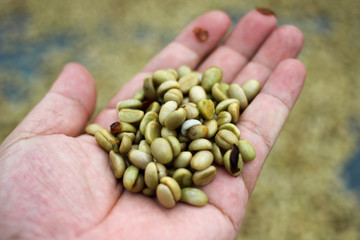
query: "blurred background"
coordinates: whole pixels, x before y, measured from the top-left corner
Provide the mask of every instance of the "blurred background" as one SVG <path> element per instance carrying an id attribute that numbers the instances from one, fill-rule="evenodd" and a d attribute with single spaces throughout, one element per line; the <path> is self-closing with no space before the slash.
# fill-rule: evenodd
<path id="1" fill-rule="evenodd" d="M 337 239 L 356 240 L 360 239 L 360 96 L 360 57 L 360 1 L 314 0 L 292 1 L 279 0 L 267 1 L 256 0 L 172 1 L 154 0 L 150 1 L 110 0 L 99 1 L 47 0 L 0 0 L 0 143 L 45 94 L 66 63 L 70 61 L 80 62 L 91 72 L 97 82 L 98 94 L 96 112 L 100 111 L 120 87 L 144 67 L 151 58 L 172 40 L 189 23 L 198 16 L 210 10 L 221 9 L 232 18 L 232 26 L 248 11 L 258 6 L 271 8 L 278 16 L 278 25 L 292 24 L 302 30 L 306 40 L 304 49 L 299 58 L 307 68 L 307 81 L 303 91 L 264 167 L 254 192 L 251 198 L 239 239 Z"/>

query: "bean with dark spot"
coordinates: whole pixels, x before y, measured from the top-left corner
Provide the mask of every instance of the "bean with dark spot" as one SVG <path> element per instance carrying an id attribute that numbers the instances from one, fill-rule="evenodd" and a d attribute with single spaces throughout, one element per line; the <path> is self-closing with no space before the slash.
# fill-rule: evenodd
<path id="1" fill-rule="evenodd" d="M 230 165 L 231 171 L 233 174 L 237 172 L 239 169 L 238 170 L 239 153 L 239 149 L 234 143 L 233 146 L 230 156 Z"/>

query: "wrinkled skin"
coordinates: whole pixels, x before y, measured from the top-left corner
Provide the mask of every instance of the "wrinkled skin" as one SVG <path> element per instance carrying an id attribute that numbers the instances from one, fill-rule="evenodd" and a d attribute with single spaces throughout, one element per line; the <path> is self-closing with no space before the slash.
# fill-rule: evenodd
<path id="1" fill-rule="evenodd" d="M 241 137 L 249 140 L 254 146 L 257 152 L 256 160 L 245 164 L 242 175 L 236 178 L 231 176 L 219 168 L 216 178 L 208 185 L 202 188 L 208 194 L 209 202 L 205 207 L 199 208 L 180 203 L 174 209 L 165 209 L 153 199 L 126 191 L 115 180 L 109 166 L 107 153 L 97 146 L 94 137 L 82 133 L 94 110 L 96 97 L 95 84 L 90 74 L 80 64 L 70 63 L 65 67 L 47 94 L 6 139 L 2 144 L 0 150 L 0 234 L 3 239 L 235 239 L 240 229 L 248 201 L 265 160 L 301 90 L 305 79 L 305 68 L 296 58 L 303 45 L 303 35 L 296 27 L 285 25 L 277 28 L 275 15 L 266 15 L 254 10 L 246 14 L 239 22 L 225 41 L 219 44 L 230 26 L 230 19 L 225 13 L 217 11 L 207 13 L 194 20 L 137 75 L 122 88 L 110 101 L 108 107 L 95 118 L 94 122 L 107 126 L 117 120 L 114 108 L 117 101 L 130 98 L 136 90 L 142 86 L 144 76 L 158 69 L 175 68 L 185 64 L 202 72 L 209 66 L 220 66 L 224 71 L 223 81 L 241 84 L 251 78 L 258 79 L 262 86 L 261 92 L 246 110 L 242 113 L 238 126 L 241 131 Z M 201 43 L 192 32 L 197 26 L 209 31 L 208 39 Z"/>

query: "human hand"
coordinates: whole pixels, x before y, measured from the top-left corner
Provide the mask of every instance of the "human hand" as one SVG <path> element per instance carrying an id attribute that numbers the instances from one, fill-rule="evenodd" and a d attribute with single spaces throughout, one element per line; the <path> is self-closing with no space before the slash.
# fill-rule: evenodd
<path id="1" fill-rule="evenodd" d="M 17 238 L 22 239 L 151 239 L 232 239 L 236 238 L 244 217 L 246 206 L 265 160 L 302 88 L 305 78 L 305 70 L 302 64 L 295 59 L 303 46 L 303 37 L 300 31 L 292 26 L 276 27 L 276 19 L 274 15 L 266 15 L 254 10 L 245 15 L 222 45 L 218 45 L 230 26 L 230 18 L 225 14 L 218 11 L 210 12 L 201 16 L 184 29 L 176 39 L 166 47 L 137 75 L 122 88 L 112 99 L 107 107 L 93 121 L 107 127 L 117 119 L 114 108 L 118 101 L 131 98 L 134 92 L 142 86 L 144 76 L 158 69 L 177 68 L 183 64 L 202 72 L 210 66 L 219 66 L 224 71 L 223 82 L 242 83 L 249 79 L 258 79 L 262 86 L 260 93 L 242 114 L 238 124 L 243 138 L 248 139 L 255 147 L 257 154 L 256 160 L 245 164 L 241 177 L 232 177 L 222 169 L 218 168 L 216 179 L 202 188 L 208 196 L 208 204 L 202 208 L 180 203 L 171 209 L 165 209 L 153 199 L 126 191 L 117 182 L 108 164 L 108 154 L 98 146 L 93 137 L 82 133 L 84 128 L 94 111 L 96 96 L 95 84 L 89 73 L 79 64 L 70 64 L 66 66 L 46 96 L 28 115 L 5 140 L 0 148 L 0 234 L 3 239 Z M 210 37 L 204 42 L 200 42 L 195 36 L 192 30 L 198 26 L 208 31 Z"/>

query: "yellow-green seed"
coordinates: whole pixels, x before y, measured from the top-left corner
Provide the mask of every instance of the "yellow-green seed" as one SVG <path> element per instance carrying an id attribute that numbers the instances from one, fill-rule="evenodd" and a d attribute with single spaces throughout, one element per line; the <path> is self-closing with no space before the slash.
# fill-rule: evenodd
<path id="1" fill-rule="evenodd" d="M 190 165 L 193 169 L 198 170 L 203 170 L 207 168 L 212 164 L 213 160 L 213 155 L 210 151 L 204 150 L 197 152 L 192 158 L 190 162 Z"/>
<path id="2" fill-rule="evenodd" d="M 128 100 L 124 100 L 117 103 L 116 107 L 117 111 L 120 111 L 122 109 L 139 109 L 141 107 L 142 103 L 140 100 L 134 99 L 126 99 Z"/>
<path id="3" fill-rule="evenodd" d="M 188 149 L 191 151 L 209 150 L 211 150 L 212 146 L 211 142 L 207 139 L 201 138 L 203 139 L 198 139 L 194 140 L 189 144 Z"/>
<path id="4" fill-rule="evenodd" d="M 155 195 L 155 190 L 152 190 L 147 187 L 145 187 L 142 191 L 143 195 L 150 197 L 156 196 Z"/>
<path id="5" fill-rule="evenodd" d="M 162 84 L 163 82 L 168 81 L 176 81 L 176 79 L 174 75 L 171 71 L 165 70 L 158 70 L 154 72 L 152 76 L 154 83 L 154 85 L 158 86 Z"/>
<path id="6" fill-rule="evenodd" d="M 98 129 L 95 134 L 95 138 L 98 144 L 104 149 L 109 152 L 119 143 L 119 139 L 118 139 L 109 132 L 108 130 L 104 129 Z"/>
<path id="7" fill-rule="evenodd" d="M 160 183 L 164 184 L 168 186 L 172 192 L 174 196 L 175 201 L 179 201 L 181 197 L 181 190 L 179 184 L 171 177 L 170 177 L 167 176 L 160 179 Z"/>
<path id="8" fill-rule="evenodd" d="M 215 136 L 215 141 L 217 145 L 221 148 L 226 150 L 231 149 L 233 144 L 237 144 L 239 140 L 238 139 L 234 133 L 228 130 L 224 129 L 222 130 L 220 130 Z"/>
<path id="9" fill-rule="evenodd" d="M 179 67 L 178 70 L 178 78 L 180 78 L 185 75 L 191 72 L 192 72 L 191 68 L 185 65 L 183 65 Z"/>
<path id="10" fill-rule="evenodd" d="M 152 162 L 153 158 L 152 158 L 151 154 L 135 149 L 133 149 L 128 153 L 128 157 L 131 163 L 133 164 L 140 169 L 144 170 L 146 167 L 148 163 Z"/>
<path id="11" fill-rule="evenodd" d="M 183 99 L 183 95 L 181 91 L 178 89 L 174 88 L 169 90 L 164 94 L 163 100 L 164 98 L 164 102 L 173 101 L 175 101 L 179 106 L 182 103 Z"/>
<path id="12" fill-rule="evenodd" d="M 153 79 L 150 77 L 146 77 L 144 80 L 143 88 L 144 90 L 144 94 L 147 99 L 154 100 L 157 98 L 157 94 L 154 86 Z"/>
<path id="13" fill-rule="evenodd" d="M 131 148 L 132 142 L 131 138 L 127 135 L 125 135 L 122 140 L 120 144 L 119 151 L 122 154 L 128 153 L 129 152 Z"/>
<path id="14" fill-rule="evenodd" d="M 194 119 L 198 117 L 199 115 L 199 111 L 196 104 L 191 102 L 183 104 L 180 106 L 185 109 L 186 113 L 186 119 Z"/>
<path id="15" fill-rule="evenodd" d="M 219 128 L 219 130 L 225 129 L 230 131 L 234 133 L 239 140 L 240 138 L 241 133 L 238 127 L 232 123 L 224 123 L 226 124 L 222 124 Z"/>
<path id="16" fill-rule="evenodd" d="M 197 106 L 202 117 L 208 120 L 212 119 L 215 112 L 215 107 L 213 101 L 209 99 L 203 99 L 199 101 L 198 100 Z"/>
<path id="17" fill-rule="evenodd" d="M 95 136 L 96 131 L 100 129 L 104 129 L 104 127 L 99 124 L 93 123 L 88 125 L 87 125 L 85 129 L 85 132 L 94 136 Z"/>
<path id="18" fill-rule="evenodd" d="M 139 129 L 142 135 L 146 134 L 145 133 L 145 130 L 148 123 L 155 120 L 156 121 L 158 121 L 158 114 L 156 112 L 150 111 L 151 112 L 147 112 L 142 119 L 139 126 Z"/>
<path id="19" fill-rule="evenodd" d="M 185 168 L 179 168 L 175 170 L 172 176 L 173 179 L 177 181 L 181 188 L 190 187 L 192 184 L 192 175 L 191 171 Z"/>
<path id="20" fill-rule="evenodd" d="M 194 86 L 190 89 L 189 93 L 189 97 L 191 102 L 196 103 L 201 100 L 204 99 L 206 99 L 206 93 L 204 89 L 200 86 L 196 85 L 197 86 Z"/>
<path id="21" fill-rule="evenodd" d="M 139 88 L 141 89 L 138 89 L 135 93 L 133 97 L 133 99 L 136 99 L 140 101 L 143 101 L 145 97 L 144 89 L 143 88 Z"/>
<path id="22" fill-rule="evenodd" d="M 197 125 L 190 127 L 187 131 L 187 136 L 192 140 L 198 139 L 201 138 L 206 138 L 209 130 L 208 129 L 205 125 Z"/>
<path id="23" fill-rule="evenodd" d="M 207 127 L 208 131 L 206 138 L 210 139 L 211 138 L 215 135 L 218 130 L 218 125 L 216 120 L 214 119 L 210 119 L 212 120 L 206 120 L 204 123 L 205 126 Z"/>
<path id="24" fill-rule="evenodd" d="M 144 186 L 144 180 L 143 176 L 139 173 L 139 169 L 136 166 L 132 165 L 125 170 L 123 177 L 123 184 L 125 188 L 126 189 L 132 192 L 141 192 Z"/>
<path id="25" fill-rule="evenodd" d="M 191 158 L 192 158 L 192 153 L 189 151 L 183 151 L 174 159 L 173 164 L 174 168 L 185 168 L 189 166 Z"/>
<path id="26" fill-rule="evenodd" d="M 224 100 L 218 103 L 215 110 L 215 113 L 218 114 L 222 111 L 226 111 L 231 103 L 236 103 L 240 104 L 240 101 L 237 99 L 233 98 L 229 98 L 229 99 Z"/>
<path id="27" fill-rule="evenodd" d="M 135 123 L 140 122 L 144 115 L 144 112 L 140 110 L 128 109 L 121 109 L 118 114 L 119 120 L 119 122 Z"/>
<path id="28" fill-rule="evenodd" d="M 192 178 L 193 183 L 196 185 L 201 186 L 205 185 L 209 183 L 215 178 L 216 174 L 216 167 L 214 166 L 209 166 L 209 167 L 203 170 L 197 171 L 194 172 Z"/>
<path id="29" fill-rule="evenodd" d="M 242 85 L 242 89 L 243 89 L 247 98 L 248 102 L 251 102 L 256 96 L 260 91 L 260 85 L 259 81 L 252 79 L 250 80 L 249 80 Z"/>
<path id="30" fill-rule="evenodd" d="M 173 208 L 176 204 L 176 202 L 172 192 L 170 188 L 164 184 L 161 183 L 157 185 L 156 192 L 156 196 L 160 204 L 166 208 Z"/>
<path id="31" fill-rule="evenodd" d="M 171 68 L 167 70 L 171 73 L 172 73 L 176 80 L 177 78 L 178 80 L 178 72 L 174 69 Z"/>
<path id="32" fill-rule="evenodd" d="M 168 136 L 172 136 L 176 137 L 177 135 L 177 131 L 175 129 L 171 130 L 165 127 L 162 127 L 161 132 L 161 137 L 165 137 L 164 138 Z"/>
<path id="33" fill-rule="evenodd" d="M 144 176 L 145 183 L 148 188 L 154 191 L 159 183 L 159 176 L 157 167 L 155 162 L 152 162 L 148 164 L 145 169 Z"/>
<path id="34" fill-rule="evenodd" d="M 241 87 L 240 85 L 234 83 L 230 85 L 230 87 L 228 91 L 230 98 L 234 98 L 239 100 L 240 104 L 240 110 L 241 112 L 245 110 L 248 105 L 248 101 L 244 91 Z"/>
<path id="35" fill-rule="evenodd" d="M 187 187 L 181 189 L 181 197 L 180 201 L 183 202 L 196 206 L 201 207 L 206 205 L 208 201 L 208 198 L 206 194 L 201 190 L 197 188 Z"/>
<path id="36" fill-rule="evenodd" d="M 146 112 L 151 112 L 151 111 L 156 113 L 158 114 L 160 110 L 161 106 L 160 105 L 157 101 L 152 102 L 148 107 L 147 106 Z"/>
<path id="37" fill-rule="evenodd" d="M 223 157 L 221 151 L 219 147 L 216 143 L 212 143 L 212 147 L 211 151 L 214 157 L 214 161 L 217 165 L 222 166 L 224 165 Z"/>
<path id="38" fill-rule="evenodd" d="M 210 92 L 212 87 L 215 83 L 219 83 L 221 80 L 223 75 L 222 70 L 218 67 L 211 67 L 207 69 L 203 72 L 201 84 L 203 88 L 204 88 L 206 92 Z"/>
<path id="39" fill-rule="evenodd" d="M 150 147 L 151 147 L 151 152 L 153 156 L 159 163 L 166 164 L 172 161 L 173 157 L 173 151 L 171 146 L 169 142 L 164 138 L 157 138 L 153 140 Z"/>
<path id="40" fill-rule="evenodd" d="M 250 142 L 248 140 L 244 139 L 240 139 L 238 143 L 239 150 L 241 154 L 244 161 L 247 162 L 254 160 L 256 156 L 256 152 L 254 148 Z"/>
<path id="41" fill-rule="evenodd" d="M 145 141 L 147 140 L 141 140 L 139 143 L 139 147 L 138 149 L 143 152 L 145 152 L 149 154 L 151 154 L 151 152 L 150 145 Z"/>
<path id="42" fill-rule="evenodd" d="M 119 137 L 119 141 L 123 141 L 122 140 L 125 135 L 130 137 L 131 141 L 134 142 L 135 142 L 136 137 L 135 133 L 129 132 L 122 132 L 118 134 L 117 137 L 118 139 Z"/>
<path id="43" fill-rule="evenodd" d="M 224 111 L 220 112 L 217 116 L 217 122 L 218 126 L 220 126 L 224 124 L 229 123 L 232 121 L 232 117 L 230 113 L 226 111 Z"/>
<path id="44" fill-rule="evenodd" d="M 190 72 L 179 79 L 180 90 L 181 90 L 183 94 L 188 94 L 191 88 L 194 86 L 198 85 L 199 81 L 199 73 L 195 72 Z"/>
<path id="45" fill-rule="evenodd" d="M 164 138 L 170 143 L 168 144 L 170 144 L 173 151 L 173 157 L 177 157 L 180 154 L 181 150 L 181 146 L 179 140 L 174 136 L 168 136 Z"/>
<path id="46" fill-rule="evenodd" d="M 157 92 L 157 93 L 159 97 L 163 97 L 163 96 L 168 90 L 173 89 L 177 89 L 181 86 L 179 84 L 176 80 L 173 80 L 164 82 L 158 87 Z"/>
<path id="47" fill-rule="evenodd" d="M 159 114 L 159 121 L 162 126 L 166 125 L 164 123 L 166 119 L 170 114 L 176 110 L 178 105 L 177 104 L 175 101 L 167 101 L 161 108 Z"/>
<path id="48" fill-rule="evenodd" d="M 228 107 L 228 111 L 230 114 L 232 118 L 231 122 L 235 124 L 239 121 L 240 113 L 240 104 L 238 103 L 231 103 Z"/>
<path id="49" fill-rule="evenodd" d="M 164 126 L 169 129 L 172 130 L 176 129 L 182 125 L 186 119 L 186 113 L 185 109 L 182 108 L 178 108 L 178 109 L 169 114 L 166 118 L 164 122 Z"/>
<path id="50" fill-rule="evenodd" d="M 109 153 L 109 160 L 110 166 L 116 178 L 122 178 L 126 168 L 125 161 L 123 157 L 120 154 L 116 153 L 112 150 Z"/>
<path id="51" fill-rule="evenodd" d="M 211 90 L 212 94 L 212 95 L 217 102 L 220 102 L 224 100 L 228 99 L 228 96 L 226 91 L 221 87 L 219 83 L 215 83 L 212 88 Z"/>
<path id="52" fill-rule="evenodd" d="M 144 135 L 147 143 L 150 144 L 154 141 L 153 140 L 159 137 L 160 137 L 161 132 L 161 128 L 160 124 L 157 121 L 153 120 L 155 121 L 150 121 L 146 126 Z"/>

